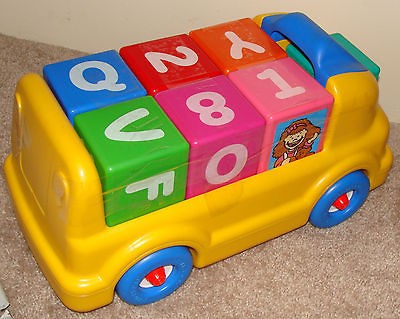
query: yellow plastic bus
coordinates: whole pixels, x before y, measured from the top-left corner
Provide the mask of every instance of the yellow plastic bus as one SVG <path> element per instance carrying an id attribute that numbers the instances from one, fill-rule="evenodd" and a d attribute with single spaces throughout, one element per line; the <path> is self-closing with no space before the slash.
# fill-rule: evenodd
<path id="1" fill-rule="evenodd" d="M 317 227 L 331 227 L 349 218 L 364 202 L 369 192 L 384 182 L 392 163 L 392 154 L 387 144 L 389 129 L 388 120 L 378 103 L 378 90 L 377 78 L 366 65 L 369 59 L 345 48 L 301 13 L 260 15 L 253 20 L 288 52 L 296 49 L 312 67 L 313 76 L 334 99 L 325 127 L 322 146 L 311 155 L 261 172 L 113 226 L 106 225 L 102 182 L 92 156 L 64 112 L 60 103 L 42 76 L 35 74 L 24 75 L 16 87 L 12 129 L 12 150 L 5 163 L 5 173 L 18 220 L 30 248 L 48 281 L 64 304 L 75 311 L 89 311 L 112 302 L 115 290 L 123 300 L 136 305 L 151 303 L 165 297 L 182 285 L 193 267 L 204 267 L 300 227 L 309 221 Z"/>

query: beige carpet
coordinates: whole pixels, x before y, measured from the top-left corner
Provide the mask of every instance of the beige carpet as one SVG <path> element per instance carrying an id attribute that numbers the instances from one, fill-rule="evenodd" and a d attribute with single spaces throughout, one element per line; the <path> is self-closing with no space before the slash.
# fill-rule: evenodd
<path id="1" fill-rule="evenodd" d="M 114 303 L 103 308 L 86 314 L 74 313 L 63 306 L 55 295 L 38 268 L 22 236 L 14 217 L 2 170 L 0 177 L 0 280 L 11 304 L 10 311 L 14 318 L 88 318 L 280 318 L 400 318 L 400 124 L 392 125 L 390 140 L 395 156 L 394 165 L 386 184 L 371 193 L 366 203 L 357 214 L 344 224 L 328 230 L 320 230 L 309 225 L 260 246 L 204 269 L 195 269 L 185 285 L 169 298 L 151 305 L 138 307 L 129 306 L 115 297 Z M 13 90 L 19 77 L 28 72 L 40 73 L 43 66 L 49 63 L 74 57 L 80 54 L 71 50 L 17 39 L 0 35 L 0 119 L 1 123 L 0 140 L 1 166 L 10 147 L 9 138 Z"/>

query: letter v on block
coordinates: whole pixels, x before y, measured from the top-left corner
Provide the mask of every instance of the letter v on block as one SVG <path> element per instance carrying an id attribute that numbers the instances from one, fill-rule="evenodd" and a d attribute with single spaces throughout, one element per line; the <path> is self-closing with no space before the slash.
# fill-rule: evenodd
<path id="1" fill-rule="evenodd" d="M 125 127 L 132 123 L 149 115 L 149 111 L 144 108 L 140 108 L 129 112 L 123 115 L 114 121 L 106 128 L 104 133 L 107 138 L 111 140 L 118 141 L 134 142 L 145 141 L 149 141 L 159 139 L 164 137 L 166 135 L 162 129 L 155 129 L 142 131 L 132 132 L 126 132 L 122 131 Z"/>

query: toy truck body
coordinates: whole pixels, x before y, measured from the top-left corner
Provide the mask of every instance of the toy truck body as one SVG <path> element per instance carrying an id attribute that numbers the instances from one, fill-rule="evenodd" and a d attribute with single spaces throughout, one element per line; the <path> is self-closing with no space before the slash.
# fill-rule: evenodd
<path id="1" fill-rule="evenodd" d="M 389 127 L 387 118 L 378 104 L 378 87 L 376 78 L 360 63 L 315 27 L 303 37 L 298 36 L 296 27 L 285 25 L 298 15 L 261 15 L 254 20 L 271 36 L 283 36 L 298 47 L 311 63 L 318 81 L 334 99 L 324 132 L 323 145 L 315 154 L 276 168 L 267 169 L 219 188 L 186 199 L 135 218 L 110 226 L 105 221 L 104 193 L 101 177 L 91 155 L 67 117 L 49 86 L 41 76 L 33 74 L 26 75 L 19 82 L 16 89 L 12 128 L 12 151 L 5 163 L 6 176 L 20 226 L 38 263 L 49 282 L 64 304 L 73 310 L 88 311 L 112 303 L 115 287 L 122 299 L 135 304 L 143 304 L 161 299 L 179 287 L 189 274 L 192 266 L 204 267 L 300 227 L 310 221 L 317 226 L 330 227 L 348 218 L 361 206 L 369 191 L 383 183 L 391 166 L 392 155 L 387 143 Z M 336 49 L 342 57 L 336 59 Z"/>

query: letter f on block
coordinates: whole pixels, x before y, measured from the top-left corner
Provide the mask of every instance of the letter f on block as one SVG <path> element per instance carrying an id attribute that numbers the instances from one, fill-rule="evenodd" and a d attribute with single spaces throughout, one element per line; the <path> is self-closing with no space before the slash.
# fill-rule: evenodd
<path id="1" fill-rule="evenodd" d="M 151 177 L 131 184 L 127 186 L 125 190 L 127 194 L 135 193 L 136 192 L 147 189 L 148 191 L 148 200 L 155 200 L 159 195 L 159 185 L 163 185 L 163 196 L 168 196 L 172 194 L 174 189 L 174 183 L 175 171 L 171 171 L 157 175 Z"/>

